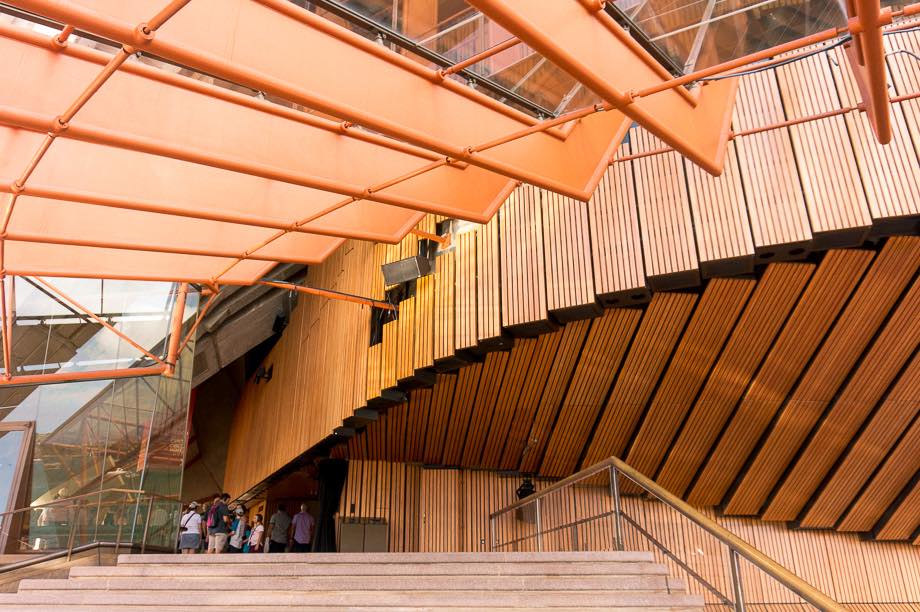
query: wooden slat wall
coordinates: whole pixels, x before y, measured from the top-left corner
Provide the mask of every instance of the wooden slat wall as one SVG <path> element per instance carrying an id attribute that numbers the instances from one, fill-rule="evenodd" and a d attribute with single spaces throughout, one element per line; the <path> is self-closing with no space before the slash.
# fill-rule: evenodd
<path id="1" fill-rule="evenodd" d="M 856 246 L 862 243 L 872 222 L 845 121 L 840 115 L 793 126 L 789 128 L 812 228 L 815 248 L 826 248 L 844 246 Z M 779 90 L 788 119 L 795 119 L 830 111 L 841 107 L 831 72 L 828 53 L 820 53 L 803 60 L 782 66 L 777 71 Z"/>
<path id="2" fill-rule="evenodd" d="M 610 166 L 587 206 L 591 243 L 595 288 L 599 298 L 604 305 L 645 303 L 650 297 L 646 284 L 633 175 L 633 161 L 623 161 Z M 630 155 L 631 145 L 627 142 L 622 144 L 619 151 L 621 155 Z"/>
<path id="3" fill-rule="evenodd" d="M 645 268 L 648 286 L 654 290 L 665 290 L 699 285 L 698 263 L 682 156 L 674 152 L 638 158 L 633 162 Z M 666 145 L 641 127 L 630 128 L 629 136 L 632 150 L 638 154 L 660 149 Z"/>
<path id="4" fill-rule="evenodd" d="M 509 352 L 497 352 L 486 355 L 484 369 L 463 448 L 460 464 L 464 466 L 478 465 L 481 458 L 483 448 L 486 442 L 487 435 L 496 411 L 496 403 L 507 369 L 509 358 Z"/>
<path id="5" fill-rule="evenodd" d="M 815 490 L 844 451 L 849 441 L 855 438 L 860 428 L 920 344 L 920 283 L 914 283 L 900 302 L 893 314 L 878 335 L 839 395 L 835 399 L 832 407 L 822 419 L 817 429 L 764 513 L 765 518 L 776 520 L 795 520 L 809 498 L 809 492 Z M 829 395 L 818 400 L 822 405 Z"/>
<path id="6" fill-rule="evenodd" d="M 884 37 L 884 42 L 887 54 L 886 59 L 892 77 L 891 82 L 897 95 L 906 95 L 920 91 L 920 69 L 915 58 L 908 54 L 900 51 L 906 51 L 916 54 L 920 46 L 920 33 L 914 31 L 895 33 Z M 915 151 L 920 158 L 920 98 L 898 103 L 904 115 L 906 124 L 911 136 Z"/>
<path id="7" fill-rule="evenodd" d="M 297 314 L 286 334 L 305 338 L 300 347 L 289 341 L 269 358 L 290 362 L 274 372 L 294 393 L 247 389 L 239 419 L 250 427 L 264 417 L 312 432 L 284 433 L 273 466 L 295 457 L 327 435 L 340 421 L 399 381 L 417 383 L 434 367 L 446 371 L 484 357 L 489 365 L 507 359 L 501 373 L 472 394 L 467 424 L 454 424 L 455 398 L 465 398 L 455 375 L 439 375 L 437 388 L 408 402 L 405 419 L 383 417 L 373 438 L 349 446 L 388 457 L 400 451 L 411 460 L 443 461 L 450 426 L 458 433 L 450 454 L 460 453 L 460 463 L 538 472 L 543 464 L 559 469 L 628 450 L 682 491 L 711 490 L 699 503 L 721 503 L 775 415 L 783 415 L 787 394 L 801 388 L 800 376 L 822 353 L 830 364 L 837 352 L 822 348 L 849 296 L 843 282 L 810 278 L 812 264 L 782 268 L 786 287 L 771 286 L 771 266 L 740 315 L 733 309 L 719 331 L 700 332 L 710 372 L 679 375 L 695 330 L 686 326 L 697 306 L 695 293 L 661 298 L 685 303 L 685 312 L 643 334 L 641 329 L 654 318 L 655 307 L 632 314 L 643 318 L 637 337 L 627 346 L 622 371 L 600 370 L 589 376 L 581 361 L 592 353 L 585 344 L 598 320 L 570 323 L 547 339 L 538 338 L 530 358 L 515 349 L 503 357 L 489 357 L 491 350 L 512 348 L 511 339 L 549 331 L 570 316 L 586 316 L 595 302 L 641 303 L 649 297 L 647 286 L 675 286 L 719 270 L 734 274 L 751 260 L 751 245 L 757 261 L 803 256 L 815 247 L 808 210 L 821 232 L 818 248 L 863 237 L 870 221 L 875 235 L 916 231 L 914 183 L 920 181 L 914 141 L 914 158 L 903 134 L 916 135 L 916 104 L 901 103 L 904 126 L 899 143 L 885 148 L 868 149 L 855 125 L 863 115 L 839 118 L 833 134 L 818 126 L 824 149 L 786 128 L 734 139 L 722 178 L 700 174 L 673 153 L 613 163 L 587 206 L 523 185 L 487 226 L 466 226 L 449 250 L 437 256 L 437 273 L 418 281 L 415 297 L 403 303 L 401 320 L 385 325 L 383 344 L 367 349 L 367 311 L 349 304 L 353 318 L 326 324 L 323 307 L 310 298 L 311 316 Z M 844 74 L 823 54 L 782 72 L 782 90 L 775 70 L 743 77 L 733 129 L 742 130 L 846 103 L 853 92 Z M 351 245 L 364 254 L 310 269 L 312 284 L 383 298 L 379 263 L 415 254 L 418 240 L 409 235 L 398 246 Z M 920 73 L 906 55 L 888 56 L 897 93 L 910 93 L 920 86 Z M 663 405 L 686 423 L 661 429 L 671 447 L 645 451 L 642 440 L 659 437 L 645 432 L 636 447 L 635 431 L 657 431 Z M 840 276 L 857 282 L 872 252 L 825 255 L 822 266 L 839 257 Z M 647 152 L 662 145 L 635 128 L 619 155 Z M 832 404 L 827 396 L 796 434 L 797 445 L 806 448 L 810 428 Z M 863 335 L 852 347 L 840 340 L 846 364 L 858 367 L 868 346 Z M 841 166 L 852 180 L 851 186 L 816 198 L 802 184 L 836 188 Z M 920 50 L 915 32 L 886 37 L 886 44 Z M 254 462 L 240 440 L 229 463 L 266 465 L 259 456 Z M 254 484 L 265 470 L 246 468 L 237 473 L 242 490 Z M 354 371 L 330 366 L 326 356 L 361 363 Z M 423 427 L 418 440 L 393 441 L 415 425 Z M 773 474 L 758 485 L 757 498 L 780 481 Z M 561 436 L 547 452 L 557 427 L 575 434 L 568 444 Z M 833 388 L 845 389 L 847 373 L 836 372 Z M 845 163 L 821 159 L 831 148 Z M 435 218 L 426 217 L 420 229 L 433 232 Z M 718 472 L 722 480 L 714 490 L 709 477 Z M 322 419 L 300 409 L 308 404 Z M 701 465 L 710 448 L 714 459 Z"/>
<path id="8" fill-rule="evenodd" d="M 468 367 L 461 369 L 457 377 L 457 385 L 448 423 L 443 456 L 440 460 L 431 462 L 451 466 L 459 465 L 463 450 L 463 446 L 470 424 L 470 420 L 474 409 L 483 370 L 483 363 L 475 363 Z"/>
<path id="9" fill-rule="evenodd" d="M 911 137 L 904 114 L 904 104 L 911 104 L 916 102 L 892 104 L 891 114 L 893 137 L 888 145 L 879 145 L 875 139 L 865 113 L 854 111 L 844 115 L 872 218 L 875 227 L 873 233 L 880 234 L 909 229 L 920 213 L 920 176 L 915 172 L 918 162 L 917 150 L 912 146 Z M 842 106 L 854 106 L 862 102 L 843 47 L 837 47 L 830 65 Z M 897 85 L 898 79 L 889 75 L 890 81 Z M 889 56 L 889 61 L 897 61 L 898 56 Z"/>
<path id="10" fill-rule="evenodd" d="M 502 336 L 500 302 L 501 296 L 500 263 L 499 228 L 499 216 L 497 215 L 487 224 L 479 227 L 477 231 L 477 255 L 476 259 L 477 269 L 477 303 L 478 325 L 478 341 L 483 344 L 498 339 Z"/>
<path id="11" fill-rule="evenodd" d="M 812 264 L 781 263 L 769 265 L 759 282 L 699 396 L 695 401 L 687 421 L 657 477 L 660 483 L 673 492 L 682 495 L 686 492 L 695 474 L 704 461 L 750 381 L 800 295 L 814 269 Z"/>
<path id="12" fill-rule="evenodd" d="M 434 357 L 435 361 L 452 357 L 454 353 L 455 341 L 455 252 L 446 252 L 436 259 L 435 291 L 434 338 Z"/>
<path id="13" fill-rule="evenodd" d="M 456 248 L 454 255 L 456 264 L 455 273 L 455 326 L 454 351 L 472 348 L 476 346 L 478 341 L 477 314 L 478 309 L 477 292 L 476 232 L 467 232 L 456 237 Z"/>
<path id="14" fill-rule="evenodd" d="M 575 471 L 581 452 L 588 440 L 605 396 L 631 341 L 641 315 L 637 309 L 611 309 L 593 322 L 554 427 L 540 469 L 540 473 L 549 476 L 565 475 Z"/>
<path id="15" fill-rule="evenodd" d="M 576 366 L 589 329 L 591 325 L 590 321 L 584 320 L 568 324 L 561 332 L 561 342 L 542 391 L 534 420 L 529 433 L 519 468 L 525 472 L 536 472 L 541 462 L 552 432 L 556 418 L 570 379 Z"/>
<path id="16" fill-rule="evenodd" d="M 797 171 L 788 128 L 782 128 L 739 138 L 735 141 L 756 254 L 762 259 L 788 258 L 800 255 L 810 248 L 812 236 L 801 183 Z M 766 71 L 743 77 L 740 81 L 735 108 L 733 124 L 735 130 L 742 131 L 784 121 L 785 117 L 778 91 L 775 71 Z"/>
<path id="17" fill-rule="evenodd" d="M 920 411 L 920 404 L 917 400 L 920 395 L 920 353 L 916 353 L 910 363 L 857 439 L 802 519 L 801 524 L 806 527 L 833 527 L 859 493 L 905 430 Z"/>
<path id="18" fill-rule="evenodd" d="M 388 520 L 391 551 L 488 551 L 490 534 L 488 514 L 514 501 L 520 477 L 463 469 L 433 469 L 371 461 L 349 461 L 349 472 L 340 512 L 342 518 L 377 516 Z M 850 609 L 877 612 L 911 611 L 920 601 L 920 555 L 908 544 L 864 541 L 850 534 L 791 530 L 782 525 L 735 517 L 723 517 L 709 511 L 708 516 L 761 550 Z M 623 510 L 692 568 L 727 595 L 731 589 L 726 550 L 711 537 L 659 501 L 629 495 L 622 499 Z M 543 499 L 540 518 L 545 529 L 579 519 L 586 519 L 613 509 L 608 486 L 581 486 Z M 746 604 L 763 612 L 805 609 L 792 593 L 743 560 L 741 568 Z M 582 524 L 575 534 L 570 528 L 543 537 L 543 550 L 610 550 L 614 549 L 614 524 L 609 518 Z M 702 594 L 710 606 L 718 601 L 628 524 L 623 532 L 627 549 L 652 551 L 658 562 L 666 564 L 671 575 L 683 579 L 691 592 Z M 533 533 L 533 525 L 510 516 L 496 525 L 496 535 L 505 540 Z M 532 540 L 515 545 L 515 550 L 531 550 Z M 550 481 L 536 480 L 537 489 L 543 489 Z"/>
<path id="19" fill-rule="evenodd" d="M 598 315 L 599 311 L 596 302 L 589 237 L 588 213 L 584 203 L 545 190 L 541 191 L 543 210 L 543 226 L 546 267 L 547 307 L 562 321 Z"/>
<path id="20" fill-rule="evenodd" d="M 507 328 L 529 327 L 532 323 L 545 320 L 547 316 L 547 299 L 546 295 L 541 191 L 534 187 L 526 185 L 517 188 L 499 212 L 501 255 L 501 303 L 502 325 Z"/>
<path id="21" fill-rule="evenodd" d="M 587 450 L 582 466 L 586 467 L 612 455 L 622 456 L 630 439 L 642 416 L 646 403 L 654 390 L 656 384 L 693 309 L 697 299 L 697 295 L 676 293 L 661 293 L 655 295 L 646 310 L 629 352 L 604 408 L 595 434 Z"/>
<path id="22" fill-rule="evenodd" d="M 679 344 L 669 367 L 648 408 L 648 415 L 632 440 L 626 460 L 630 465 L 646 474 L 654 474 L 682 424 L 707 375 L 742 311 L 751 292 L 756 284 L 755 280 L 727 279 L 714 279 L 706 288 Z"/>
<path id="23" fill-rule="evenodd" d="M 872 258 L 870 251 L 830 251 L 820 265 L 799 302 L 760 368 L 692 490 L 688 498 L 693 503 L 704 506 L 719 504 L 760 437 L 769 424 L 797 379 L 800 372 L 816 350 Z"/>
<path id="24" fill-rule="evenodd" d="M 240 494 L 281 467 L 304 449 L 304 442 L 322 439 L 365 402 L 369 328 L 369 309 L 352 304 L 307 298 L 299 301 L 285 334 L 266 358 L 266 363 L 274 366 L 273 379 L 269 384 L 247 385 L 234 415 L 229 442 L 225 487 L 231 494 Z M 331 256 L 328 262 L 310 269 L 309 282 L 316 286 L 365 295 L 371 292 L 373 244 L 348 242 Z"/>
<path id="25" fill-rule="evenodd" d="M 734 142 L 728 142 L 723 173 L 720 177 L 714 177 L 690 162 L 684 160 L 696 242 L 698 246 L 701 272 L 704 277 L 739 274 L 752 272 L 754 264 L 754 249 Z"/>
<path id="26" fill-rule="evenodd" d="M 869 531 L 881 520 L 885 512 L 893 503 L 902 490 L 916 480 L 920 469 L 920 419 L 915 418 L 913 424 L 906 431 L 892 452 L 873 477 L 864 493 L 854 505 L 850 508 L 837 528 L 842 531 Z M 903 539 L 911 536 L 920 524 L 920 505 L 907 503 L 910 499 L 905 499 L 893 513 L 904 516 L 892 516 L 885 520 L 879 535 L 881 539 Z"/>
<path id="27" fill-rule="evenodd" d="M 726 511 L 743 515 L 759 513 L 769 494 L 817 421 L 834 398 L 845 378 L 868 345 L 920 266 L 920 240 L 895 236 L 887 242 L 856 289 L 836 323 L 793 391 L 754 458 L 753 463 L 727 503 Z M 779 515 L 772 515 L 774 520 L 782 520 Z"/>

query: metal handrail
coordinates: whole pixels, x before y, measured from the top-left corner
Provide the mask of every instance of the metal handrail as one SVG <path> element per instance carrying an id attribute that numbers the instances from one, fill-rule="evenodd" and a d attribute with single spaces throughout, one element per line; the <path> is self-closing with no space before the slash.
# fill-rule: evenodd
<path id="1" fill-rule="evenodd" d="M 104 489 L 106 490 L 92 492 L 55 500 L 41 504 L 32 505 L 0 513 L 0 517 L 4 516 L 32 510 L 55 506 L 74 507 L 80 504 L 66 504 L 77 499 L 83 499 L 91 497 L 97 497 L 101 494 L 114 493 L 148 495 L 149 496 L 155 494 L 148 494 L 142 490 L 116 489 Z"/>
<path id="2" fill-rule="evenodd" d="M 497 517 L 534 503 L 536 507 L 538 550 L 542 549 L 540 523 L 540 500 L 548 495 L 571 486 L 589 477 L 605 471 L 609 472 L 611 493 L 614 499 L 615 529 L 618 550 L 624 549 L 619 515 L 624 515 L 620 507 L 620 493 L 617 474 L 621 474 L 653 496 L 699 526 L 726 546 L 730 550 L 732 580 L 735 591 L 735 610 L 743 610 L 743 594 L 741 590 L 738 557 L 742 557 L 810 604 L 822 610 L 842 612 L 846 609 L 825 594 L 777 562 L 749 544 L 643 474 L 616 457 L 611 457 L 555 483 L 527 497 L 490 514 L 490 548 L 494 550 L 494 521 Z"/>

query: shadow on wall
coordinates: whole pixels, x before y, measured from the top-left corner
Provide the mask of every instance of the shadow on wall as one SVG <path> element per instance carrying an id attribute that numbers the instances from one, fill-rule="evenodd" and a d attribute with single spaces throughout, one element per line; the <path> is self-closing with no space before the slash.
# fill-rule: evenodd
<path id="1" fill-rule="evenodd" d="M 239 401 L 244 381 L 244 359 L 240 358 L 195 388 L 195 396 L 183 482 L 182 500 L 201 499 L 223 490 L 230 432 L 234 414 Z"/>

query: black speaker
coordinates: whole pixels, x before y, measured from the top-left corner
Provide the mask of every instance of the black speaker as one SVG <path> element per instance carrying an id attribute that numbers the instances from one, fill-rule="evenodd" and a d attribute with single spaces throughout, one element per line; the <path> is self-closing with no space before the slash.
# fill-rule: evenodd
<path id="1" fill-rule="evenodd" d="M 382 265 L 381 269 L 387 286 L 395 285 L 419 278 L 427 275 L 432 272 L 432 264 L 430 258 L 419 255 Z"/>

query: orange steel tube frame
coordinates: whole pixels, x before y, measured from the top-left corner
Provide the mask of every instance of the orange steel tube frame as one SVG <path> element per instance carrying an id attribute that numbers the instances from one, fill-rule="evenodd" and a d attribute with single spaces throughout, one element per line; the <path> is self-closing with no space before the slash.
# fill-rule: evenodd
<path id="1" fill-rule="evenodd" d="M 729 133 L 729 140 L 738 138 L 819 120 L 845 114 L 854 111 L 867 112 L 865 103 L 859 104 L 823 112 L 799 118 L 781 121 L 745 130 Z M 612 164 L 629 161 L 674 152 L 674 148 L 665 147 L 644 152 L 615 158 L 610 163 Z M 920 98 L 920 92 L 913 93 L 889 98 L 891 104 L 898 103 Z"/>
<path id="2" fill-rule="evenodd" d="M 196 319 L 178 348 L 177 355 L 181 355 L 182 352 L 193 337 L 201 323 L 220 293 L 219 287 L 216 291 L 210 291 L 210 296 L 204 306 L 200 307 Z M 204 294 L 204 290 L 200 293 Z"/>
<path id="3" fill-rule="evenodd" d="M 177 324 L 180 333 L 183 319 L 188 287 L 188 283 L 181 283 L 177 292 L 177 297 L 172 310 L 170 343 L 166 360 L 159 358 L 148 351 L 122 332 L 43 278 L 34 275 L 35 280 L 62 299 L 123 339 L 148 357 L 158 362 L 159 365 L 140 368 L 128 368 L 73 372 L 60 372 L 41 374 L 12 376 L 11 349 L 10 349 L 12 322 L 7 305 L 6 278 L 14 278 L 21 275 L 4 275 L 4 279 L 0 281 L 0 327 L 3 337 L 4 373 L 0 380 L 0 386 L 42 384 L 81 381 L 114 379 L 160 375 L 173 376 L 175 362 L 185 344 L 179 345 L 180 334 L 175 332 Z"/>
<path id="4" fill-rule="evenodd" d="M 331 299 L 349 302 L 396 312 L 397 308 L 394 305 L 389 303 L 332 291 L 298 285 L 279 282 L 267 281 L 257 281 L 256 284 L 272 287 L 295 291 L 306 294 L 319 296 Z"/>
<path id="5" fill-rule="evenodd" d="M 35 280 L 57 295 L 72 306 L 76 308 L 91 318 L 106 329 L 117 335 L 146 356 L 162 365 L 168 365 L 168 362 L 159 357 L 152 354 L 128 336 L 94 313 L 89 309 L 61 290 L 57 287 L 41 277 L 35 276 Z"/>
<path id="6" fill-rule="evenodd" d="M 179 286 L 173 308 L 166 361 L 167 369 L 165 373 L 168 377 L 174 375 L 179 353 L 179 348 L 181 340 L 181 330 L 184 318 L 184 314 L 188 291 L 188 283 L 181 283 Z"/>
<path id="7" fill-rule="evenodd" d="M 497 54 L 514 47 L 522 42 L 518 39 L 513 37 L 472 56 L 445 69 L 437 71 L 442 77 L 454 74 Z"/>

